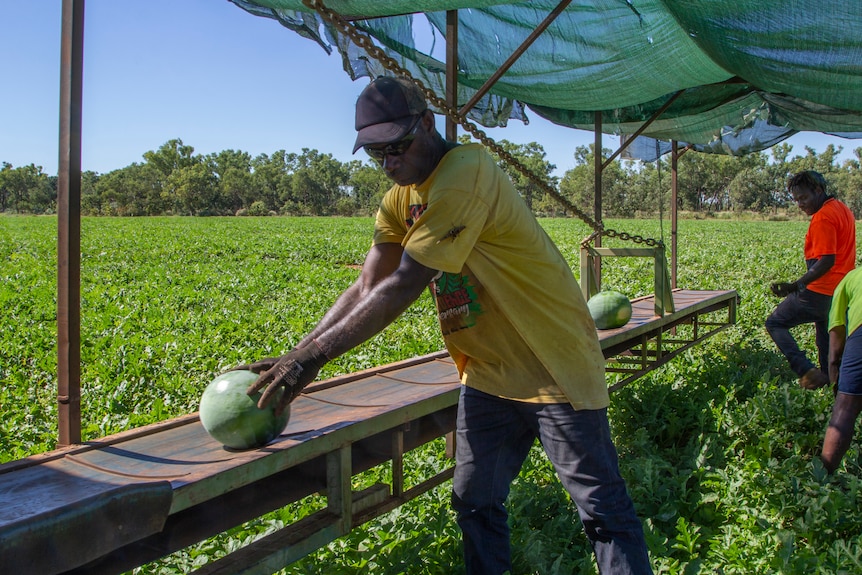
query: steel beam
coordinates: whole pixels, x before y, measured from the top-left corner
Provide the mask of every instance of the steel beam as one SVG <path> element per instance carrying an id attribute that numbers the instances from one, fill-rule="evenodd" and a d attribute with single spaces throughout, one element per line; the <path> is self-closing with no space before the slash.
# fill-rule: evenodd
<path id="1" fill-rule="evenodd" d="M 477 91 L 471 99 L 461 108 L 460 113 L 465 118 L 467 113 L 493 86 L 533 43 L 564 10 L 570 4 L 571 0 L 562 0 L 549 14 L 528 36 L 524 41 L 488 79 Z"/>

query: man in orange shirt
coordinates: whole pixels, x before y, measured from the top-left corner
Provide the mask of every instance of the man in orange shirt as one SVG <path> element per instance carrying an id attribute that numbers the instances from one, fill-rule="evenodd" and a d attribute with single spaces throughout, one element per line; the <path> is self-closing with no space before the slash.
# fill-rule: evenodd
<path id="1" fill-rule="evenodd" d="M 788 360 L 791 368 L 799 377 L 800 385 L 806 389 L 817 389 L 829 384 L 828 367 L 829 338 L 827 323 L 834 290 L 843 277 L 855 267 L 856 251 L 855 218 L 847 206 L 826 192 L 826 181 L 820 173 L 811 170 L 801 172 L 790 179 L 788 189 L 801 210 L 811 217 L 804 245 L 804 254 L 807 270 L 797 281 L 773 283 L 770 288 L 774 294 L 784 298 L 765 322 L 765 327 L 776 344 Z M 819 367 L 814 364 L 799 347 L 790 332 L 791 328 L 808 323 L 815 323 Z"/>

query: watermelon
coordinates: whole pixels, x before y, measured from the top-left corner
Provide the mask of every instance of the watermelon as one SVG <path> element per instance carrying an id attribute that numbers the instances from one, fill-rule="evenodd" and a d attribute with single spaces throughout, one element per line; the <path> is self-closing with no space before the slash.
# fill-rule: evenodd
<path id="1" fill-rule="evenodd" d="M 291 406 L 287 406 L 282 414 L 277 417 L 274 411 L 280 397 L 278 394 L 263 410 L 256 406 L 261 394 L 257 392 L 249 397 L 246 392 L 247 387 L 257 379 L 258 375 L 250 371 L 238 370 L 226 372 L 218 376 L 206 387 L 200 401 L 199 416 L 203 427 L 212 438 L 231 449 L 248 449 L 265 445 L 280 435 L 287 425 Z"/>
<path id="2" fill-rule="evenodd" d="M 598 329 L 610 329 L 622 327 L 631 319 L 632 313 L 632 308 L 631 303 L 627 296 L 619 292 L 610 290 L 606 291 L 602 291 L 590 298 L 587 303 L 589 311 Z"/>

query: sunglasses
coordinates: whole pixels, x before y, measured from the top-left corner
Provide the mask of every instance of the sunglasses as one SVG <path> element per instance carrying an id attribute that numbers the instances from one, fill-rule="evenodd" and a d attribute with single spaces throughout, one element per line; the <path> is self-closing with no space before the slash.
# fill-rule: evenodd
<path id="1" fill-rule="evenodd" d="M 363 146 L 364 150 L 370 158 L 382 164 L 386 156 L 399 156 L 405 153 L 412 144 L 415 137 L 415 132 L 422 115 L 420 114 L 414 121 L 407 133 L 403 138 L 393 143 L 388 144 L 382 147 L 377 147 Z"/>

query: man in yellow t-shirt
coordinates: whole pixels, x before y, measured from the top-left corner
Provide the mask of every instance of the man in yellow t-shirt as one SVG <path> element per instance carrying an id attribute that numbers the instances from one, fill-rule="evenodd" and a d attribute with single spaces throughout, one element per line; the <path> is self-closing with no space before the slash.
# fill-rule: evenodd
<path id="1" fill-rule="evenodd" d="M 608 393 L 604 377 L 604 361 L 594 325 L 569 266 L 515 190 L 510 180 L 480 145 L 458 145 L 444 140 L 435 128 L 435 119 L 419 89 L 406 78 L 378 77 L 361 93 L 356 103 L 356 151 L 362 146 L 395 184 L 385 195 L 377 215 L 373 242 L 358 280 L 339 297 L 315 328 L 290 353 L 246 366 L 261 374 L 249 392 L 266 387 L 261 403 L 265 405 L 279 388 L 285 388 L 284 404 L 295 398 L 325 362 L 357 346 L 390 324 L 431 284 L 447 349 L 455 361 L 463 383 L 457 418 L 456 461 L 452 500 L 464 538 L 464 558 L 467 575 L 500 575 L 512 569 L 505 499 L 537 437 L 577 507 L 602 574 L 652 574 L 642 528 L 620 473 L 607 419 Z"/>

